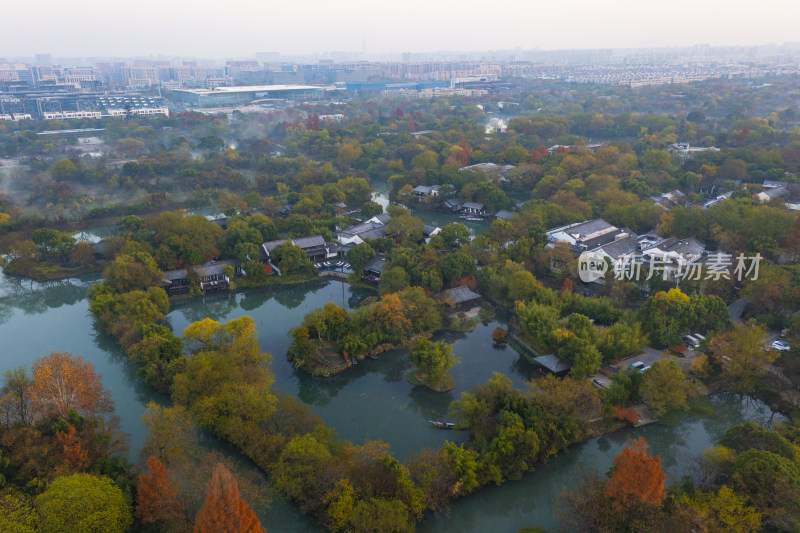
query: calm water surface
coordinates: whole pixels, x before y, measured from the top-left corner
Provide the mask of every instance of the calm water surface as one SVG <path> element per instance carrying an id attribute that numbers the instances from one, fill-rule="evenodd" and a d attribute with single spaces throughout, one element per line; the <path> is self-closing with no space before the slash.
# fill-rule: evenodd
<path id="1" fill-rule="evenodd" d="M 483 221 L 468 221 L 459 218 L 458 214 L 446 213 L 435 210 L 421 210 L 412 208 L 411 213 L 415 216 L 423 220 L 426 224 L 442 227 L 450 223 L 457 222 L 463 223 L 469 230 L 473 236 L 485 233 L 489 229 L 491 221 L 491 216 Z M 384 207 L 384 211 L 390 203 L 388 195 L 391 189 L 387 181 L 377 181 L 372 182 L 372 187 L 374 191 L 372 200 Z"/>
<path id="2" fill-rule="evenodd" d="M 495 370 L 510 376 L 517 386 L 522 386 L 535 370 L 512 349 L 494 347 L 490 334 L 501 322 L 492 321 L 480 325 L 470 334 L 448 334 L 442 337 L 454 345 L 454 351 L 462 360 L 452 371 L 457 386 L 452 392 L 440 394 L 410 386 L 404 376 L 411 369 L 409 352 L 397 350 L 382 354 L 376 361 L 368 359 L 332 378 L 313 377 L 294 369 L 284 356 L 291 341 L 286 332 L 300 322 L 305 313 L 330 301 L 347 308 L 352 308 L 373 292 L 336 281 L 323 281 L 300 286 L 256 289 L 241 293 L 220 293 L 215 296 L 175 302 L 168 319 L 177 334 L 192 322 L 208 316 L 219 321 L 227 321 L 246 314 L 255 320 L 261 348 L 273 354 L 271 367 L 275 375 L 275 388 L 292 395 L 312 406 L 317 413 L 344 438 L 359 443 L 374 439 L 381 439 L 389 443 L 396 457 L 402 458 L 426 446 L 439 447 L 446 439 L 460 440 L 464 435 L 434 428 L 427 421 L 447 419 L 447 407 L 461 392 L 487 380 Z"/>
<path id="3" fill-rule="evenodd" d="M 409 354 L 401 350 L 382 354 L 377 361 L 367 360 L 330 379 L 316 378 L 295 371 L 285 358 L 289 328 L 298 324 L 306 312 L 330 301 L 350 309 L 372 293 L 334 281 L 220 294 L 174 302 L 167 320 L 178 335 L 191 322 L 209 317 L 222 322 L 247 314 L 255 320 L 262 349 L 271 353 L 276 389 L 293 395 L 310 406 L 344 438 L 360 443 L 370 438 L 388 441 L 395 456 L 401 459 L 426 446 L 439 447 L 446 439 L 460 441 L 465 435 L 433 428 L 428 419 L 447 419 L 447 406 L 463 391 L 486 381 L 494 370 L 504 373 L 520 388 L 536 371 L 511 348 L 496 348 L 491 341 L 491 332 L 505 321 L 502 317 L 478 325 L 474 332 L 439 336 L 452 343 L 461 363 L 452 370 L 457 389 L 443 395 L 410 386 L 403 377 L 410 367 Z M 592 468 L 604 473 L 625 442 L 644 435 L 655 454 L 661 454 L 670 479 L 677 479 L 691 465 L 691 459 L 716 442 L 727 427 L 747 419 L 766 419 L 771 413 L 759 403 L 722 395 L 713 398 L 718 413 L 711 419 L 688 419 L 676 427 L 651 426 L 625 431 L 577 445 L 520 481 L 485 490 L 456 504 L 450 517 L 432 517 L 420 527 L 422 531 L 514 531 L 526 525 L 555 526 L 551 510 L 555 498 L 564 486 L 573 487 L 581 469 Z M 135 369 L 109 337 L 96 331 L 88 311 L 87 292 L 97 275 L 43 284 L 3 276 L 0 271 L 0 372 L 20 365 L 28 368 L 37 357 L 57 349 L 83 355 L 102 374 L 104 386 L 110 389 L 122 430 L 130 436 L 130 457 L 134 460 L 145 435 L 140 419 L 148 401 L 168 403 L 169 399 L 152 391 L 135 377 Z M 257 510 L 269 532 L 320 531 L 283 501 L 275 501 L 267 508 Z M 218 446 L 222 450 L 235 455 L 228 447 Z"/>

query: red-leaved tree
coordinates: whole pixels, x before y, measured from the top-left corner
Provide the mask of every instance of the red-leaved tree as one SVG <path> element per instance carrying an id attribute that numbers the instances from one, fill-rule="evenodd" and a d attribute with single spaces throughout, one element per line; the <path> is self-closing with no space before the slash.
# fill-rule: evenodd
<path id="1" fill-rule="evenodd" d="M 549 155 L 549 153 L 546 147 L 541 144 L 539 147 L 531 150 L 531 154 L 530 161 L 532 163 Z"/>
<path id="2" fill-rule="evenodd" d="M 625 510 L 642 503 L 659 504 L 665 499 L 664 484 L 666 476 L 661 467 L 661 458 L 647 455 L 647 443 L 644 438 L 640 438 L 631 446 L 624 447 L 622 451 L 614 460 L 614 469 L 610 480 L 607 484 L 606 491 L 614 507 L 619 510 Z"/>
<path id="3" fill-rule="evenodd" d="M 57 441 L 62 445 L 64 456 L 64 463 L 70 472 L 78 472 L 82 471 L 88 467 L 90 463 L 88 453 L 83 447 L 81 442 L 77 434 L 76 428 L 72 425 L 70 425 L 67 432 L 59 431 L 56 434 Z"/>
<path id="4" fill-rule="evenodd" d="M 573 290 L 573 283 L 571 279 L 569 278 L 565 278 L 563 284 L 562 283 L 561 293 L 564 294 L 571 294 Z"/>
<path id="5" fill-rule="evenodd" d="M 156 456 L 151 456 L 147 461 L 147 471 L 139 475 L 140 484 L 137 492 L 136 503 L 136 515 L 144 524 L 160 521 L 167 521 L 183 517 L 184 508 L 182 503 L 178 497 L 176 489 L 169 480 L 167 469 Z"/>
<path id="6" fill-rule="evenodd" d="M 237 484 L 228 470 L 219 462 L 214 470 L 206 491 L 206 497 L 204 505 L 197 515 L 194 533 L 218 533 L 222 532 L 239 533 L 266 533 L 255 514 L 240 496 Z"/>
<path id="7" fill-rule="evenodd" d="M 637 423 L 639 419 L 639 415 L 637 411 L 630 407 L 624 407 L 620 405 L 614 405 L 613 408 L 614 415 L 621 420 L 623 420 L 633 424 Z"/>

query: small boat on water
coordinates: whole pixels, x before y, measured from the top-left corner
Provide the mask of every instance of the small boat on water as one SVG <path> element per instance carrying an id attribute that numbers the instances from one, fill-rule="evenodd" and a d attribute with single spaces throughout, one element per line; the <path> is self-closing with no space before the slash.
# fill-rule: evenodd
<path id="1" fill-rule="evenodd" d="M 446 422 L 429 420 L 429 424 L 430 423 L 435 427 L 441 429 L 455 429 L 455 424 L 450 422 Z"/>
<path id="2" fill-rule="evenodd" d="M 460 218 L 469 221 L 479 222 L 484 220 L 483 217 L 477 216 L 465 215 L 461 215 Z"/>

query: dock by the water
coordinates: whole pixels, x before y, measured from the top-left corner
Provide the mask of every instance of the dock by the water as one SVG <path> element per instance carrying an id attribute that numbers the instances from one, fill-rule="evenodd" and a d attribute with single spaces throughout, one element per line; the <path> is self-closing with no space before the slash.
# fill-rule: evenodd
<path id="1" fill-rule="evenodd" d="M 319 277 L 339 279 L 340 280 L 347 281 L 349 274 L 343 272 L 328 270 L 319 272 Z"/>
<path id="2" fill-rule="evenodd" d="M 515 333 L 511 333 L 508 337 L 508 344 L 524 357 L 530 362 L 536 364 L 535 358 L 541 355 L 525 342 L 518 337 Z"/>

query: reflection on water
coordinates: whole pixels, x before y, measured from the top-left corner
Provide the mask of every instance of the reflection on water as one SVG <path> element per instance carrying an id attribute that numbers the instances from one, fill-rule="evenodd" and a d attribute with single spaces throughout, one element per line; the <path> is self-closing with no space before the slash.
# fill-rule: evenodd
<path id="1" fill-rule="evenodd" d="M 191 321 L 207 316 L 219 321 L 227 321 L 246 314 L 254 318 L 262 348 L 272 354 L 272 369 L 276 376 L 275 388 L 293 395 L 314 408 L 317 413 L 344 438 L 359 443 L 372 439 L 382 439 L 389 443 L 395 456 L 401 458 L 426 446 L 439 446 L 447 439 L 461 440 L 462 435 L 433 428 L 427 420 L 447 418 L 447 407 L 461 392 L 487 380 L 496 369 L 512 377 L 516 385 L 521 386 L 534 370 L 513 351 L 494 347 L 490 332 L 503 322 L 495 321 L 479 325 L 474 332 L 442 335 L 448 342 L 455 343 L 454 350 L 463 362 L 452 370 L 456 383 L 456 390 L 442 394 L 412 387 L 404 378 L 410 367 L 410 357 L 406 350 L 395 350 L 381 354 L 377 360 L 368 359 L 331 378 L 314 377 L 296 370 L 284 357 L 290 342 L 287 332 L 301 321 L 303 314 L 330 301 L 346 308 L 354 307 L 374 292 L 333 281 L 321 281 L 310 284 L 259 289 L 220 297 L 221 301 L 196 298 L 175 303 L 168 318 L 174 330 L 180 333 Z"/>
<path id="2" fill-rule="evenodd" d="M 490 217 L 483 221 L 469 221 L 460 219 L 458 214 L 446 213 L 434 210 L 421 210 L 412 208 L 411 213 L 415 216 L 421 219 L 427 224 L 441 227 L 454 222 L 460 222 L 464 224 L 473 236 L 482 234 L 488 231 L 491 221 Z M 388 196 L 390 191 L 390 187 L 388 183 L 384 181 L 373 181 L 372 186 L 376 192 L 373 193 L 372 200 L 383 206 L 385 211 L 390 202 Z"/>
<path id="3" fill-rule="evenodd" d="M 438 447 L 446 440 L 459 442 L 467 438 L 464 433 L 434 429 L 427 420 L 446 419 L 449 403 L 474 385 L 485 382 L 494 370 L 509 376 L 516 387 L 521 387 L 536 371 L 512 349 L 495 347 L 490 336 L 495 327 L 508 323 L 503 314 L 468 333 L 449 333 L 438 336 L 453 344 L 461 363 L 451 370 L 457 387 L 451 392 L 440 394 L 408 384 L 404 376 L 410 366 L 409 354 L 403 350 L 389 351 L 375 360 L 367 360 L 332 378 L 324 379 L 298 372 L 286 361 L 287 331 L 299 323 L 305 313 L 330 301 L 350 309 L 374 292 L 333 281 L 322 281 L 296 286 L 269 287 L 175 301 L 167 321 L 178 334 L 192 321 L 210 317 L 221 322 L 247 314 L 255 320 L 262 349 L 271 352 L 276 389 L 289 393 L 308 404 L 342 437 L 360 443 L 371 438 L 389 442 L 393 454 L 400 459 L 426 446 Z M 574 487 L 580 470 L 590 468 L 605 473 L 625 443 L 644 435 L 655 454 L 661 455 L 671 482 L 690 469 L 692 462 L 704 449 L 715 444 L 727 427 L 746 420 L 771 423 L 771 412 L 756 401 L 721 394 L 712 399 L 718 411 L 712 419 L 689 419 L 674 427 L 654 425 L 623 431 L 577 445 L 521 480 L 485 490 L 456 504 L 448 517 L 432 517 L 421 526 L 421 531 L 514 531 L 529 524 L 553 528 L 552 505 L 563 486 Z M 137 378 L 135 369 L 110 337 L 96 331 L 89 316 L 86 292 L 97 276 L 41 284 L 5 277 L 0 274 L 0 372 L 21 365 L 29 368 L 36 358 L 56 349 L 83 355 L 102 374 L 104 386 L 110 389 L 123 430 L 131 436 L 131 456 L 133 460 L 144 436 L 140 420 L 147 402 L 169 403 L 169 398 L 156 394 Z M 284 502 L 277 500 L 256 511 L 269 532 L 321 531 Z M 223 452 L 236 455 L 234 451 L 217 442 Z"/>
<path id="4" fill-rule="evenodd" d="M 772 417 L 770 410 L 760 402 L 731 395 L 717 395 L 711 398 L 716 410 L 714 417 L 703 419 L 687 419 L 677 426 L 669 427 L 656 424 L 625 430 L 576 445 L 526 476 L 520 482 L 508 482 L 500 487 L 488 488 L 455 504 L 449 517 L 438 517 L 423 523 L 419 531 L 434 533 L 449 531 L 469 532 L 496 531 L 515 531 L 526 526 L 539 526 L 549 530 L 557 525 L 552 513 L 558 494 L 566 487 L 574 490 L 583 471 L 594 470 L 603 475 L 611 468 L 614 458 L 626 444 L 642 436 L 648 441 L 650 454 L 660 455 L 670 483 L 691 472 L 695 459 L 707 448 L 717 444 L 722 435 L 730 426 L 749 420 L 768 423 Z"/>
<path id="5" fill-rule="evenodd" d="M 6 275 L 0 269 L 0 324 L 7 322 L 11 317 L 15 308 L 26 314 L 39 314 L 46 313 L 49 309 L 75 304 L 86 297 L 86 292 L 93 282 L 98 279 L 97 273 L 79 278 L 73 278 L 66 280 L 44 282 L 40 283 L 32 280 Z"/>
<path id="6" fill-rule="evenodd" d="M 103 226 L 96 226 L 84 229 L 74 233 L 71 235 L 79 242 L 97 243 L 104 239 L 117 233 L 117 229 L 115 225 L 107 225 Z"/>
<path id="7" fill-rule="evenodd" d="M 111 338 L 95 329 L 88 311 L 87 290 L 99 278 L 96 274 L 58 281 L 39 283 L 4 275 L 0 271 L 0 340 L 0 373 L 18 366 L 29 368 L 37 358 L 53 351 L 64 351 L 79 355 L 93 364 L 97 372 L 101 374 L 104 386 L 110 390 L 122 430 L 130 436 L 130 458 L 134 459 L 144 437 L 140 419 L 147 401 L 167 401 L 136 377 L 136 370 Z"/>

